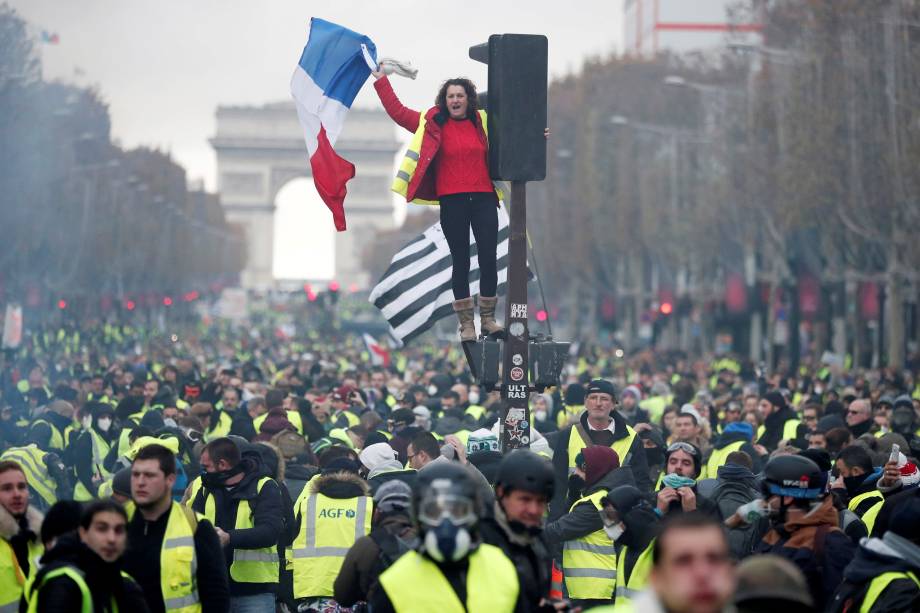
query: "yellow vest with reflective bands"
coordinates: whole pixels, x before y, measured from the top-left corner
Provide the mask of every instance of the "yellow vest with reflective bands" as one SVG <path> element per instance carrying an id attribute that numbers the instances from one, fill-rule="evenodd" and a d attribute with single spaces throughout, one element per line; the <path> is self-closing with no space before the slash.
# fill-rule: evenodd
<path id="1" fill-rule="evenodd" d="M 425 131 L 426 120 L 425 113 L 421 113 L 418 127 L 403 158 L 390 190 L 406 198 L 408 193 L 408 187 L 415 173 L 418 163 Z M 488 140 L 488 130 L 487 113 L 479 109 L 478 114 L 485 133 Z M 415 204 L 438 205 L 440 201 L 415 198 L 410 202 Z M 503 200 L 504 196 L 501 190 L 496 187 L 496 192 L 499 200 Z"/>
<path id="2" fill-rule="evenodd" d="M 293 543 L 293 589 L 295 598 L 316 597 L 329 597 L 333 595 L 333 585 L 348 551 L 357 539 L 368 534 L 371 528 L 373 508 L 372 498 L 365 496 L 342 499 L 331 498 L 319 493 L 310 493 L 299 498 L 300 530 Z"/>
<path id="3" fill-rule="evenodd" d="M 57 499 L 56 492 L 57 484 L 49 475 L 44 459 L 45 453 L 35 443 L 24 446 L 9 448 L 0 455 L 0 461 L 14 461 L 21 466 L 25 474 L 28 485 L 45 503 L 49 507 L 55 503 Z"/>
<path id="4" fill-rule="evenodd" d="M 201 611 L 197 583 L 197 558 L 194 543 L 194 535 L 197 528 L 198 519 L 193 511 L 172 501 L 160 553 L 160 587 L 166 611 L 172 613 L 196 613 Z M 130 501 L 125 507 L 130 519 L 133 515 L 136 507 Z"/>
<path id="5" fill-rule="evenodd" d="M 469 405 L 465 411 L 465 414 L 473 417 L 477 421 L 481 420 L 485 412 L 485 407 L 478 405 Z"/>
<path id="6" fill-rule="evenodd" d="M 622 547 L 617 561 L 616 572 L 616 605 L 629 603 L 646 587 L 652 567 L 652 551 L 654 543 L 654 538 L 639 556 L 635 562 L 628 577 L 624 577 L 626 564 L 627 547 Z"/>
<path id="7" fill-rule="evenodd" d="M 91 437 L 92 463 L 93 472 L 94 476 L 98 475 L 103 481 L 112 477 L 111 473 L 104 468 L 103 463 L 110 450 L 110 446 L 94 429 L 90 428 L 83 434 Z M 74 490 L 74 500 L 79 501 L 87 501 L 92 500 L 97 497 L 98 491 L 90 492 L 82 482 L 78 480 Z"/>
<path id="8" fill-rule="evenodd" d="M 574 473 L 576 467 L 575 458 L 586 446 L 595 444 L 584 441 L 580 431 L 581 423 L 579 422 L 570 428 L 568 446 L 568 474 L 570 475 Z M 636 437 L 636 432 L 628 424 L 626 427 L 628 435 L 621 439 L 614 442 L 611 447 L 617 454 L 621 468 L 630 462 L 629 451 Z"/>
<path id="9" fill-rule="evenodd" d="M 267 547 L 254 549 L 233 549 L 233 557 L 230 569 L 230 578 L 239 583 L 277 583 L 279 578 L 280 562 L 276 544 Z M 239 500 L 237 509 L 234 529 L 238 530 L 254 528 L 251 508 L 247 500 Z M 216 503 L 213 494 L 205 490 L 204 516 L 216 527 Z M 264 485 L 273 479 L 263 476 L 257 483 L 257 492 L 260 492 Z"/>
<path id="10" fill-rule="evenodd" d="M 6 539 L 0 539 L 0 613 L 18 613 L 20 599 L 26 584 L 27 576 L 20 566 L 14 550 Z M 30 565 L 30 575 L 34 575 L 38 566 L 38 562 L 44 551 L 43 547 L 37 537 L 28 543 L 28 557 Z"/>
<path id="11" fill-rule="evenodd" d="M 611 599 L 616 585 L 616 552 L 613 543 L 602 528 L 601 529 L 575 540 L 565 541 L 563 551 L 563 571 L 568 594 L 571 599 Z M 581 498 L 572 505 L 570 512 L 581 503 L 590 502 L 599 512 L 602 507 L 602 500 L 608 494 L 607 490 L 600 490 L 588 496 Z"/>
<path id="12" fill-rule="evenodd" d="M 855 513 L 862 502 L 868 499 L 876 499 L 878 500 L 859 516 L 866 527 L 869 534 L 871 534 L 878 515 L 884 503 L 884 496 L 879 490 L 873 490 L 856 496 L 851 499 L 847 508 Z"/>
<path id="13" fill-rule="evenodd" d="M 482 544 L 468 557 L 469 565 L 466 580 L 466 603 L 461 603 L 454 590 L 437 565 L 425 556 L 414 551 L 407 552 L 381 574 L 379 580 L 396 613 L 428 613 L 434 611 L 441 613 L 510 613 L 515 610 L 520 589 L 518 577 L 513 563 L 496 547 L 486 544 Z"/>
<path id="14" fill-rule="evenodd" d="M 915 573 L 909 572 L 900 572 L 893 571 L 883 573 L 873 579 L 870 584 L 859 610 L 859 613 L 873 613 L 873 607 L 878 599 L 887 587 L 895 580 L 910 580 L 914 582 L 919 590 L 920 588 L 920 581 Z"/>
<path id="15" fill-rule="evenodd" d="M 51 431 L 51 436 L 48 443 L 48 447 L 53 450 L 62 451 L 65 449 L 66 443 L 64 435 L 58 428 L 49 421 L 43 418 L 39 418 L 33 422 L 33 426 L 42 423 L 47 424 Z"/>
<path id="16" fill-rule="evenodd" d="M 711 453 L 710 457 L 705 467 L 705 476 L 701 476 L 700 479 L 707 478 L 717 478 L 717 470 L 726 463 L 728 455 L 741 449 L 745 442 L 742 440 L 733 442 L 723 448 L 719 449 L 714 448 Z"/>

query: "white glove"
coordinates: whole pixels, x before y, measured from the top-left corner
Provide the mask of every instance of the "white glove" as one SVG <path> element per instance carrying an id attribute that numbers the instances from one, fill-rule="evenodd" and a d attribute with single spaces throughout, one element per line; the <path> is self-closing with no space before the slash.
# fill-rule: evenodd
<path id="1" fill-rule="evenodd" d="M 385 57 L 378 60 L 379 70 L 388 75 L 395 74 L 415 80 L 419 69 L 414 68 L 410 62 L 397 60 L 393 58 Z"/>
<path id="2" fill-rule="evenodd" d="M 740 506 L 734 513 L 747 523 L 750 524 L 768 515 L 770 509 L 763 499 L 755 499 L 750 502 Z"/>

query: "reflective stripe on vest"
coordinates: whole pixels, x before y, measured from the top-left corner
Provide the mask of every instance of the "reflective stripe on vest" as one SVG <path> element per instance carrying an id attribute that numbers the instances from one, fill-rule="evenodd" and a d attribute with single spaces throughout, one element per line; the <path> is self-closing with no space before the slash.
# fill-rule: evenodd
<path id="1" fill-rule="evenodd" d="M 396 612 L 435 611 L 439 613 L 464 613 L 469 612 L 510 613 L 515 610 L 520 588 L 517 573 L 513 564 L 499 548 L 482 543 L 468 558 L 469 566 L 466 578 L 466 603 L 461 603 L 456 593 L 435 563 L 414 551 L 407 552 L 380 575 L 380 583 Z"/>
<path id="2" fill-rule="evenodd" d="M 856 496 L 851 499 L 847 507 L 851 511 L 857 514 L 867 528 L 867 532 L 871 535 L 875 521 L 884 503 L 884 495 L 876 489 Z M 876 499 L 878 500 L 860 515 L 856 509 L 867 499 Z"/>
<path id="3" fill-rule="evenodd" d="M 58 577 L 65 576 L 72 580 L 79 588 L 81 595 L 81 604 L 79 609 L 80 613 L 93 613 L 94 609 L 92 597 L 91 593 L 82 573 L 74 567 L 69 566 L 66 566 L 49 571 L 43 578 L 41 585 L 33 587 L 33 591 L 29 598 L 28 613 L 37 613 L 40 596 L 40 591 L 46 582 Z M 112 605 L 112 611 L 117 612 L 117 608 L 113 600 Z M 18 602 L 16 611 L 18 611 Z M 0 609 L 4 613 L 4 609 Z"/>
<path id="4" fill-rule="evenodd" d="M 33 422 L 33 426 L 43 423 L 49 426 L 51 434 L 48 444 L 49 449 L 63 451 L 65 447 L 65 442 L 63 433 L 47 419 L 39 418 Z"/>
<path id="5" fill-rule="evenodd" d="M 584 431 L 579 422 L 570 428 L 568 447 L 568 474 L 573 475 L 576 467 L 575 459 L 579 452 L 587 446 L 595 443 L 585 441 L 582 435 Z M 628 424 L 626 427 L 628 436 L 614 442 L 611 447 L 618 455 L 620 467 L 627 466 L 631 459 L 629 451 L 636 437 L 636 432 Z"/>
<path id="6" fill-rule="evenodd" d="M 357 539 L 369 533 L 372 521 L 373 506 L 371 498 L 364 496 L 342 499 L 331 498 L 319 493 L 309 493 L 305 498 L 301 497 L 299 507 L 301 519 L 301 528 L 293 544 L 293 577 L 295 598 L 333 596 L 333 585 L 348 551 Z"/>
<path id="7" fill-rule="evenodd" d="M 278 583 L 280 563 L 276 544 L 267 547 L 255 549 L 233 549 L 233 556 L 230 568 L 230 578 L 239 583 Z M 251 508 L 247 500 L 238 500 L 234 530 L 249 529 L 254 527 Z M 210 522 L 216 526 L 216 503 L 213 495 L 205 490 L 199 490 L 199 494 L 203 493 L 205 497 L 204 515 Z M 264 485 L 273 479 L 263 476 L 258 482 L 256 488 L 258 494 Z"/>
<path id="8" fill-rule="evenodd" d="M 881 574 L 873 579 L 870 584 L 859 610 L 859 613 L 870 613 L 875 603 L 887 587 L 895 580 L 910 580 L 914 582 L 919 590 L 920 588 L 920 581 L 914 573 L 910 572 L 896 572 L 892 571 Z"/>
<path id="9" fill-rule="evenodd" d="M 14 461 L 21 466 L 25 474 L 28 485 L 49 507 L 57 501 L 56 492 L 57 484 L 49 475 L 44 460 L 45 452 L 39 449 L 35 443 L 26 446 L 9 448 L 0 455 L 0 461 Z"/>
<path id="10" fill-rule="evenodd" d="M 741 449 L 745 442 L 744 440 L 731 443 L 721 449 L 713 449 L 710 456 L 709 460 L 706 465 L 706 475 L 710 478 L 717 478 L 717 470 L 726 463 L 728 455 Z"/>
<path id="11" fill-rule="evenodd" d="M 631 601 L 646 587 L 652 567 L 652 553 L 654 538 L 639 556 L 634 564 L 628 577 L 624 577 L 625 571 L 625 561 L 628 548 L 623 546 L 617 560 L 616 599 L 616 605 Z"/>
<path id="12" fill-rule="evenodd" d="M 565 541 L 563 549 L 563 574 L 569 597 L 573 599 L 610 599 L 613 595 L 616 582 L 616 554 L 614 545 L 602 528 L 575 540 Z M 600 490 L 588 496 L 581 498 L 572 505 L 570 511 L 580 504 L 590 503 L 599 511 L 602 507 L 602 501 L 607 494 L 607 490 Z"/>

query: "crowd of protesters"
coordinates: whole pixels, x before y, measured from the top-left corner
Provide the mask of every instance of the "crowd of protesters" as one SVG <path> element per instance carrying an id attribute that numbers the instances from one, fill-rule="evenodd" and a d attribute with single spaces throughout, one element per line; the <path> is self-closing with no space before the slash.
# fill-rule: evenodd
<path id="1" fill-rule="evenodd" d="M 762 611 L 778 605 L 793 611 L 920 611 L 920 384 L 912 371 L 866 370 L 810 363 L 791 374 L 780 367 L 769 372 L 726 355 L 705 360 L 649 351 L 618 359 L 613 351 L 588 346 L 570 360 L 559 385 L 531 395 L 531 450 L 500 453 L 501 396 L 472 380 L 458 347 L 433 345 L 393 351 L 385 358 L 368 350 L 359 337 L 310 334 L 292 338 L 273 328 L 215 329 L 183 336 L 159 336 L 118 324 L 33 330 L 19 349 L 4 353 L 0 388 L 0 611 L 427 611 L 438 608 L 460 611 Z"/>

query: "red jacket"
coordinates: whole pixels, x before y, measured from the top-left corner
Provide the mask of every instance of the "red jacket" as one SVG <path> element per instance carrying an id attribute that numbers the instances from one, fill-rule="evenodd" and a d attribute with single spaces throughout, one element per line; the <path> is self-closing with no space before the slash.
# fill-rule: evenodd
<path id="1" fill-rule="evenodd" d="M 425 129 L 416 169 L 409 183 L 407 191 L 407 203 L 417 198 L 434 201 L 438 200 L 435 175 L 436 167 L 431 165 L 440 147 L 442 127 L 449 118 L 439 107 L 433 106 L 425 114 Z M 421 118 L 420 112 L 405 107 L 398 99 L 387 77 L 375 81 L 374 86 L 387 113 L 397 124 L 413 134 L 417 131 Z M 488 147 L 488 140 L 478 112 L 471 119 L 476 126 L 481 141 Z"/>

